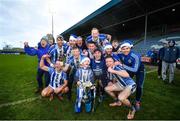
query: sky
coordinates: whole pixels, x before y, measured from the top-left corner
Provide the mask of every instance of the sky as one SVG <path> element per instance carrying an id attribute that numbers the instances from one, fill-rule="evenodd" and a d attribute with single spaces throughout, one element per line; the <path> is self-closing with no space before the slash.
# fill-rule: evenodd
<path id="1" fill-rule="evenodd" d="M 1 49 L 6 45 L 11 45 L 11 47 L 23 47 L 23 43 L 26 41 L 28 42 L 30 46 L 36 46 L 39 41 L 40 41 L 41 37 L 47 34 L 52 32 L 52 13 L 53 11 L 54 21 L 54 36 L 55 36 L 63 32 L 90 14 L 110 1 L 111 0 L 0 0 L 0 49 Z"/>

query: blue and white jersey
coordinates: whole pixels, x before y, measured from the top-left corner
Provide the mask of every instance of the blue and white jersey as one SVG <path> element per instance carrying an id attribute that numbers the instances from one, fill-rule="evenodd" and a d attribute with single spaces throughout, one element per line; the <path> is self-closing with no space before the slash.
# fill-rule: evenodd
<path id="1" fill-rule="evenodd" d="M 112 57 L 115 61 L 119 61 L 120 58 L 115 54 L 114 53 L 110 53 L 112 54 L 108 56 L 112 56 Z M 105 59 L 108 55 L 106 54 L 105 54 L 103 55 Z"/>
<path id="2" fill-rule="evenodd" d="M 55 45 L 50 48 L 49 51 L 50 58 L 52 63 L 55 64 L 58 59 L 65 57 L 67 47 L 63 45 L 60 49 L 56 43 Z"/>
<path id="3" fill-rule="evenodd" d="M 143 69 L 144 71 L 144 66 L 142 62 L 141 61 L 141 56 L 137 54 L 132 51 L 127 55 L 125 55 L 121 53 L 118 54 L 118 58 L 119 57 L 121 62 L 123 63 L 123 67 L 129 72 L 131 72 L 135 73 L 139 71 L 139 69 Z"/>
<path id="4" fill-rule="evenodd" d="M 134 85 L 135 83 L 133 79 L 129 77 L 121 77 L 120 75 L 109 73 L 111 72 L 107 72 L 108 75 L 107 75 L 110 80 L 115 80 L 119 83 L 120 83 L 121 86 L 126 87 L 130 85 Z M 118 65 L 117 65 L 113 67 L 113 70 L 120 71 L 125 70 L 122 66 Z"/>
<path id="5" fill-rule="evenodd" d="M 96 61 L 98 60 L 92 59 L 91 60 L 90 67 L 92 68 L 94 75 L 94 76 L 98 77 L 101 76 L 105 76 L 106 74 L 106 69 L 107 71 L 105 60 L 103 59 Z"/>
<path id="6" fill-rule="evenodd" d="M 66 64 L 71 65 L 69 66 L 73 69 L 75 69 L 79 68 L 81 60 L 85 57 L 81 55 L 80 55 L 78 59 L 75 59 L 74 56 L 69 57 L 67 61 L 66 59 Z"/>
<path id="7" fill-rule="evenodd" d="M 66 56 L 66 60 L 68 60 L 72 55 L 73 57 L 72 52 L 72 48 L 74 47 L 68 46 L 67 47 Z"/>
<path id="8" fill-rule="evenodd" d="M 90 81 L 93 85 L 94 81 L 94 78 L 93 73 L 90 67 L 86 68 L 81 67 L 77 69 L 79 70 L 76 71 L 75 77 L 75 81 L 79 81 L 83 83 L 84 82 Z"/>
<path id="9" fill-rule="evenodd" d="M 98 38 L 96 39 L 98 40 L 94 40 L 94 39 L 91 35 L 86 38 L 86 43 L 90 42 L 91 41 L 96 42 L 98 46 L 104 46 L 104 45 L 107 41 L 108 43 L 107 36 L 106 34 L 99 34 Z"/>
<path id="10" fill-rule="evenodd" d="M 51 76 L 50 77 L 50 82 L 49 87 L 50 85 L 53 89 L 59 87 L 63 85 L 65 80 L 67 80 L 67 76 L 65 72 L 61 71 L 62 72 L 58 72 L 53 68 L 49 67 L 48 69 L 48 73 L 49 72 Z"/>

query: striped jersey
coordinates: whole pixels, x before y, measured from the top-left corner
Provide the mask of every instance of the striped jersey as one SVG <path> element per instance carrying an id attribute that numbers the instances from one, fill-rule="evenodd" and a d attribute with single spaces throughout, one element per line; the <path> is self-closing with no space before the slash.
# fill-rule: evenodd
<path id="1" fill-rule="evenodd" d="M 78 59 L 75 59 L 74 56 L 69 57 L 69 58 L 70 59 L 66 60 L 66 64 L 71 65 L 69 66 L 73 69 L 75 69 L 79 68 L 81 60 L 85 57 L 81 55 L 80 55 Z"/>
<path id="2" fill-rule="evenodd" d="M 94 83 L 94 78 L 93 73 L 90 67 L 86 68 L 81 67 L 77 69 L 79 70 L 76 71 L 75 77 L 75 81 L 85 82 L 90 81 L 92 83 Z"/>
<path id="3" fill-rule="evenodd" d="M 110 80 L 116 80 L 119 84 L 120 82 L 120 86 L 121 85 L 124 87 L 134 84 L 135 84 L 134 80 L 132 78 L 128 77 L 121 77 L 120 75 L 109 73 L 111 72 L 107 72 L 107 75 Z M 113 67 L 113 70 L 120 71 L 125 70 L 122 66 L 118 65 L 117 65 Z"/>
<path id="4" fill-rule="evenodd" d="M 67 47 L 66 56 L 66 60 L 68 60 L 72 55 L 73 57 L 72 52 L 72 48 L 74 47 L 68 46 Z"/>
<path id="5" fill-rule="evenodd" d="M 61 71 L 62 72 L 57 72 L 54 68 L 50 67 L 48 68 L 48 72 L 49 72 L 51 76 L 50 77 L 50 85 L 49 83 L 50 86 L 55 88 L 59 87 L 64 84 L 64 81 L 67 80 L 67 76 L 65 72 Z"/>
<path id="6" fill-rule="evenodd" d="M 56 43 L 55 45 L 50 48 L 48 54 L 49 52 L 50 58 L 52 63 L 55 64 L 57 60 L 62 59 L 64 56 L 65 58 L 66 50 L 67 47 L 63 45 L 60 49 Z"/>
<path id="7" fill-rule="evenodd" d="M 99 34 L 98 38 L 97 39 L 96 41 L 91 35 L 86 38 L 86 43 L 91 42 L 89 41 L 97 42 L 95 43 L 99 46 L 104 46 L 105 43 L 108 43 L 107 36 L 106 34 Z"/>

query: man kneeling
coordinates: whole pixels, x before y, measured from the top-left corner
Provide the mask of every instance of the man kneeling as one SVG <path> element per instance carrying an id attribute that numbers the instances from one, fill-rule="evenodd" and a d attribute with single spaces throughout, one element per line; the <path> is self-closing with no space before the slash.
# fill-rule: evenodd
<path id="1" fill-rule="evenodd" d="M 44 65 L 44 59 L 46 59 L 50 56 L 47 55 L 43 55 L 45 56 L 42 56 L 40 63 L 40 67 L 41 69 L 49 72 L 50 74 L 51 79 L 50 82 L 49 86 L 44 89 L 43 90 L 41 94 L 43 97 L 47 97 L 50 96 L 50 102 L 53 98 L 53 95 L 54 93 L 57 94 L 59 99 L 62 100 L 62 94 L 67 93 L 69 89 L 68 90 L 67 83 L 68 83 L 66 77 L 67 79 L 66 73 L 62 71 L 63 67 L 63 62 L 59 61 L 56 61 L 55 65 L 55 69 L 51 67 L 48 67 Z"/>
<path id="2" fill-rule="evenodd" d="M 134 107 L 128 99 L 128 98 L 131 94 L 135 92 L 136 88 L 136 84 L 135 83 L 129 76 L 129 74 L 125 71 L 123 67 L 119 65 L 115 65 L 114 63 L 114 59 L 110 56 L 109 56 L 107 57 L 106 58 L 106 65 L 108 68 L 108 78 L 113 82 L 109 82 L 107 86 L 105 87 L 105 91 L 112 97 L 114 98 L 115 102 L 110 104 L 110 106 L 121 106 L 123 104 L 127 106 L 130 110 L 128 115 L 127 116 L 128 119 L 133 119 L 136 111 Z"/>

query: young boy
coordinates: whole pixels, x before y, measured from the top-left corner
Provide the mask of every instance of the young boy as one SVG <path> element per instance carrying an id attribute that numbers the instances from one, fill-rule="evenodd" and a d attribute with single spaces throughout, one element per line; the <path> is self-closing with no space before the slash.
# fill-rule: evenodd
<path id="1" fill-rule="evenodd" d="M 50 74 L 51 78 L 49 86 L 44 89 L 43 90 L 41 94 L 44 97 L 50 96 L 50 102 L 53 98 L 52 94 L 54 94 L 52 93 L 58 94 L 58 98 L 61 99 L 62 99 L 62 94 L 67 93 L 69 89 L 68 90 L 67 84 L 68 82 L 66 78 L 66 73 L 62 71 L 63 67 L 63 62 L 57 61 L 56 61 L 55 65 L 55 69 L 51 67 L 48 67 L 44 65 L 44 60 L 50 56 L 47 55 L 43 55 L 40 62 L 40 68 L 45 71 L 48 71 Z"/>
<path id="2" fill-rule="evenodd" d="M 113 57 L 109 56 L 107 56 L 105 60 L 106 61 L 106 65 L 108 68 L 108 76 L 110 80 L 113 80 L 113 82 L 109 82 L 107 86 L 105 87 L 105 91 L 112 97 L 114 98 L 115 102 L 110 104 L 110 106 L 121 106 L 123 104 L 130 108 L 129 114 L 127 115 L 127 119 L 133 119 L 135 114 L 135 108 L 128 99 L 128 98 L 131 94 L 135 92 L 136 88 L 136 84 L 135 83 L 129 76 L 129 75 L 122 66 L 118 65 L 115 65 Z M 118 96 L 115 95 L 118 94 Z"/>
<path id="3" fill-rule="evenodd" d="M 88 88 L 92 88 L 90 87 L 94 84 L 94 80 L 93 73 L 90 67 L 89 68 L 90 60 L 88 57 L 84 57 L 81 61 L 80 63 L 81 65 L 76 72 L 75 76 L 75 80 L 77 84 L 77 97 L 75 105 L 75 112 L 77 113 L 81 112 L 81 104 L 84 98 L 85 99 L 86 97 L 87 101 L 85 101 L 85 104 L 86 112 L 90 112 L 92 107 L 92 103 L 91 90 L 85 90 Z"/>

